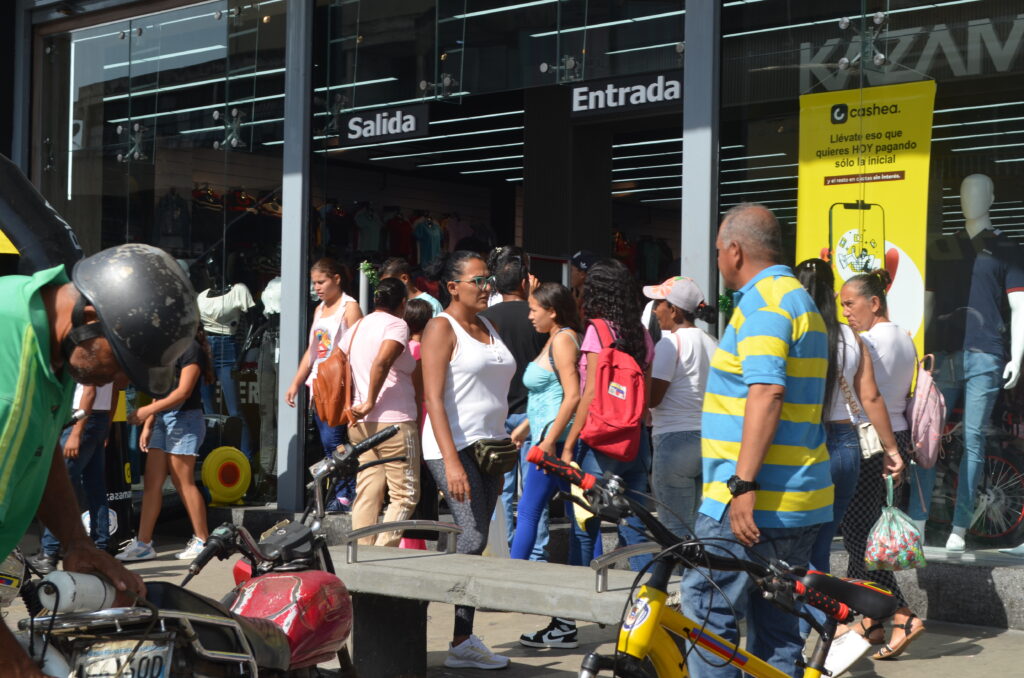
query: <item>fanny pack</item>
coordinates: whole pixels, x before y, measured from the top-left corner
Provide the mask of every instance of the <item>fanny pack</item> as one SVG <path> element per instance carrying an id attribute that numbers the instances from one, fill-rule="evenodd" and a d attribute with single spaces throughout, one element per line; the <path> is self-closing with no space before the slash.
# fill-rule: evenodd
<path id="1" fill-rule="evenodd" d="M 482 439 L 475 442 L 470 446 L 471 453 L 483 473 L 492 475 L 503 474 L 513 469 L 519 457 L 519 451 L 509 437 L 502 439 Z"/>

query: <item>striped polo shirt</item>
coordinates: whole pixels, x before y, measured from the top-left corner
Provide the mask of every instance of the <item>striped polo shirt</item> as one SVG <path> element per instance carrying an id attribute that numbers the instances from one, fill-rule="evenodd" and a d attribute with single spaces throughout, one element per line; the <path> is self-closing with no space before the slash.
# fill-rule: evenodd
<path id="1" fill-rule="evenodd" d="M 784 400 L 777 431 L 756 479 L 760 487 L 756 494 L 754 518 L 759 527 L 801 527 L 832 521 L 833 489 L 822 417 L 828 355 L 826 328 L 815 304 L 787 266 L 777 265 L 764 269 L 735 294 L 733 317 L 723 336 L 711 364 L 702 414 L 703 500 L 700 511 L 719 522 L 731 498 L 726 482 L 735 472 L 740 446 L 748 389 L 751 384 L 772 384 L 785 386 Z"/>

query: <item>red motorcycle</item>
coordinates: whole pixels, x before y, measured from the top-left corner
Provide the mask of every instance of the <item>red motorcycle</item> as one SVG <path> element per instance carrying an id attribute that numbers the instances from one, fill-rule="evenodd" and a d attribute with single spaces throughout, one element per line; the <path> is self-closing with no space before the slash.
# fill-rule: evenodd
<path id="1" fill-rule="evenodd" d="M 93 576 L 57 572 L 21 590 L 31 617 L 18 623 L 24 645 L 53 675 L 98 678 L 220 678 L 244 676 L 255 678 L 311 678 L 320 675 L 316 665 L 339 658 L 342 675 L 355 675 L 345 644 L 352 626 L 352 600 L 343 582 L 336 576 L 321 525 L 324 514 L 324 482 L 352 476 L 364 468 L 402 458 L 387 458 L 359 466 L 359 455 L 398 433 L 393 425 L 355 445 L 344 443 L 331 457 L 311 466 L 311 504 L 299 522 L 282 521 L 256 540 L 245 528 L 226 523 L 214 530 L 180 586 L 164 582 L 147 582 L 147 598 L 131 606 L 108 608 L 114 596 L 111 586 Z M 214 558 L 225 559 L 236 553 L 244 556 L 234 568 L 237 586 L 219 603 L 183 587 Z"/>

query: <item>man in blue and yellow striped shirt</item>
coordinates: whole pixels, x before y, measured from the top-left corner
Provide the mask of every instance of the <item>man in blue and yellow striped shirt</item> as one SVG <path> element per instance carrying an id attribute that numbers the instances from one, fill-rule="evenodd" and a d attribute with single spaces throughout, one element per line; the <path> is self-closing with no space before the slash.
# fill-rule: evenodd
<path id="1" fill-rule="evenodd" d="M 702 419 L 704 498 L 694 529 L 698 538 L 738 540 L 731 543 L 709 541 L 713 552 L 720 550 L 742 558 L 777 558 L 793 566 L 806 566 L 818 528 L 832 519 L 833 491 L 822 416 L 828 355 L 826 329 L 814 302 L 781 259 L 781 236 L 778 222 L 769 210 L 759 205 L 741 204 L 725 214 L 716 243 L 719 269 L 727 286 L 737 290 L 732 318 L 713 358 L 705 395 Z M 709 576 L 724 594 L 724 598 L 702 572 L 689 570 L 683 583 L 685 613 L 698 621 L 707 619 L 707 629 L 735 642 L 739 615 L 749 617 L 747 650 L 792 676 L 803 674 L 796 666 L 802 645 L 797 618 L 778 609 L 763 599 L 746 574 L 714 571 Z M 690 668 L 695 678 L 739 676 L 739 670 L 729 666 L 717 668 L 691 655 Z"/>

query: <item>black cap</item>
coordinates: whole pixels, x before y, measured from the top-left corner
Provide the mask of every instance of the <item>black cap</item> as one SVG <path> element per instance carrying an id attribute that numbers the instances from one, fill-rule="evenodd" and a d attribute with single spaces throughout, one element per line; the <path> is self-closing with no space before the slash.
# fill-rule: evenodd
<path id="1" fill-rule="evenodd" d="M 584 272 L 585 272 L 595 263 L 601 258 L 592 251 L 584 249 L 576 252 L 570 259 L 572 266 Z"/>

